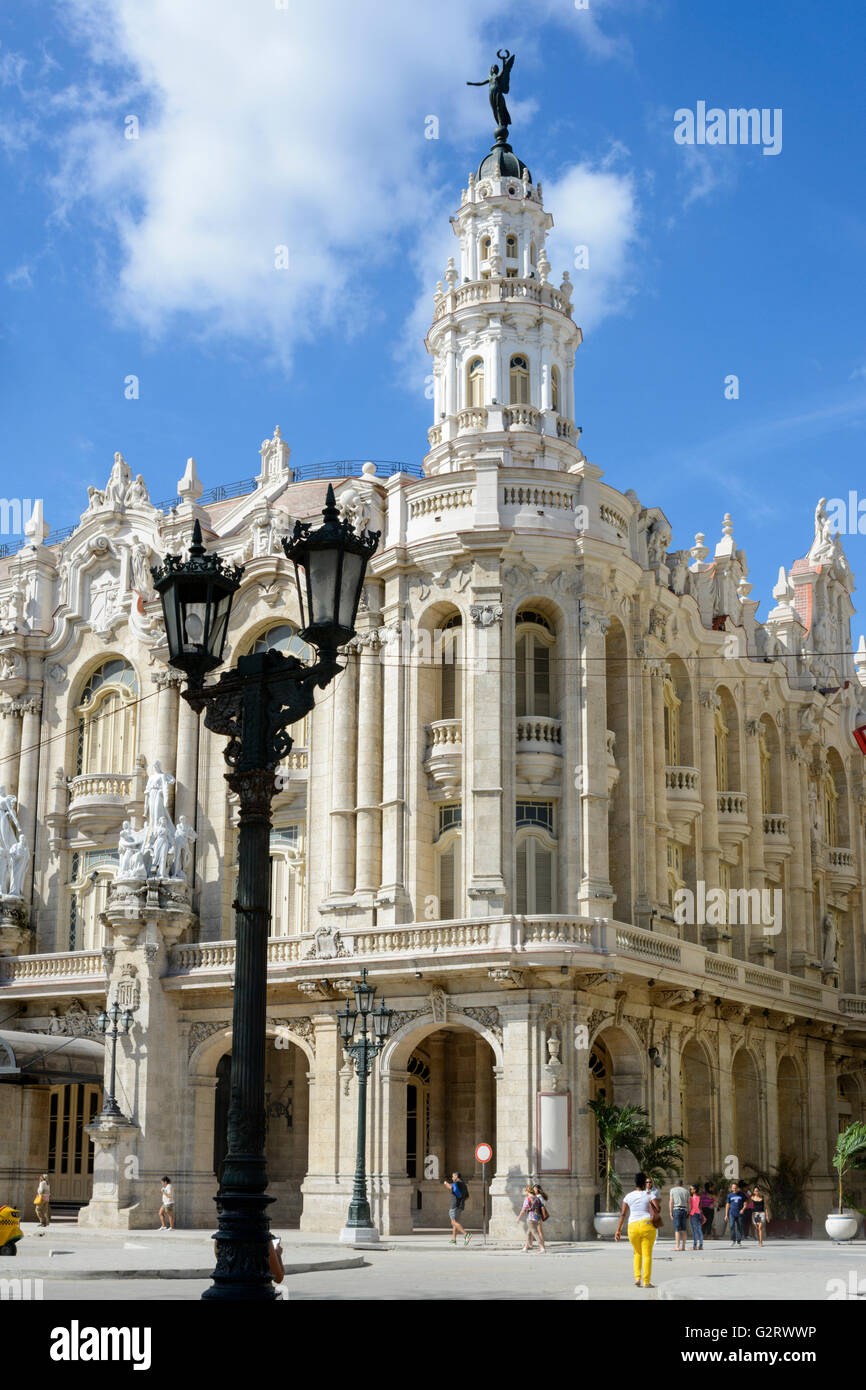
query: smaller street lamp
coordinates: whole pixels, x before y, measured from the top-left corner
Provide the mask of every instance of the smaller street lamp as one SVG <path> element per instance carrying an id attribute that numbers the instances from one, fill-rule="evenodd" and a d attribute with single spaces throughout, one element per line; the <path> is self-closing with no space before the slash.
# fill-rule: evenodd
<path id="1" fill-rule="evenodd" d="M 367 1081 L 375 1057 L 381 1052 L 390 1033 L 393 1011 L 385 1007 L 384 999 L 374 1011 L 375 988 L 367 983 L 367 970 L 365 966 L 359 983 L 354 987 L 355 1003 L 354 1009 L 347 997 L 345 1008 L 337 1013 L 340 1035 L 346 1052 L 354 1060 L 358 1083 L 358 1117 L 356 1163 L 352 1199 L 350 1203 L 347 1222 L 339 1237 L 341 1243 L 366 1244 L 378 1241 L 378 1231 L 373 1224 L 367 1194 L 365 1161 L 366 1139 L 366 1103 Z"/>
<path id="2" fill-rule="evenodd" d="M 130 1032 L 133 1021 L 133 1011 L 129 1009 L 121 1010 L 116 1000 L 107 1011 L 100 1011 L 95 1024 L 100 1032 L 111 1039 L 111 1066 L 109 1087 L 105 1095 L 100 1117 L 111 1118 L 124 1118 L 115 1096 L 117 1038 Z"/>

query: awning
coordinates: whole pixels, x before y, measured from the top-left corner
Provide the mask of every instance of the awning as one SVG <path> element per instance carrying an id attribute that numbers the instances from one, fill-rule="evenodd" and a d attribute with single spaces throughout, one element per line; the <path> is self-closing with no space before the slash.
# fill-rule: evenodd
<path id="1" fill-rule="evenodd" d="M 104 1046 L 90 1038 L 8 1030 L 0 1030 L 0 1082 L 27 1084 L 102 1083 L 104 1074 Z"/>

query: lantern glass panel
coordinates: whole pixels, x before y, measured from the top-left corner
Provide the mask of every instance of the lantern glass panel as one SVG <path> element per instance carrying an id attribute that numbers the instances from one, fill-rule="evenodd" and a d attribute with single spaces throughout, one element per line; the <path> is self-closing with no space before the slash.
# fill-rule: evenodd
<path id="1" fill-rule="evenodd" d="M 217 595 L 213 608 L 211 628 L 208 644 L 211 655 L 216 659 L 221 661 L 226 638 L 229 617 L 233 595 L 229 593 Z"/>
<path id="2" fill-rule="evenodd" d="M 365 562 L 363 555 L 348 552 L 344 557 L 340 584 L 339 609 L 336 626 L 349 632 L 353 629 L 360 593 L 360 589 Z"/>
<path id="3" fill-rule="evenodd" d="M 309 559 L 308 582 L 310 591 L 311 611 L 311 621 L 313 626 L 332 626 L 335 622 L 338 604 L 337 588 L 339 569 L 340 553 L 338 549 L 330 547 L 310 550 Z"/>
<path id="4" fill-rule="evenodd" d="M 345 1009 L 338 1011 L 338 1018 L 340 1034 L 343 1041 L 347 1043 L 351 1040 L 354 1033 L 358 1015 L 355 1011 L 350 1008 L 349 1000 L 347 999 Z"/>
<path id="5" fill-rule="evenodd" d="M 183 646 L 185 650 L 198 650 L 203 646 L 206 632 L 207 604 L 204 599 L 197 599 L 193 601 L 187 600 L 183 603 L 184 637 Z"/>
<path id="6" fill-rule="evenodd" d="M 177 584 L 163 592 L 162 598 L 164 619 L 170 656 L 175 657 L 180 654 L 182 647 L 180 617 L 178 604 L 179 600 Z"/>
<path id="7" fill-rule="evenodd" d="M 375 1037 L 380 1042 L 384 1041 L 389 1036 L 392 1015 L 392 1011 L 385 1008 L 383 1002 L 373 1014 L 373 1021 Z"/>

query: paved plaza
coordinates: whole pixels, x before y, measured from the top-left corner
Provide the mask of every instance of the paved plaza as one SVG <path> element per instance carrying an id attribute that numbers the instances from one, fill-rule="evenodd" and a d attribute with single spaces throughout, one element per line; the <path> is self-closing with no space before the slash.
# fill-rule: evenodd
<path id="1" fill-rule="evenodd" d="M 382 1241 L 381 1247 L 355 1251 L 339 1245 L 335 1236 L 290 1232 L 282 1235 L 287 1272 L 283 1295 L 291 1300 L 473 1300 L 644 1301 L 830 1301 L 832 1296 L 866 1300 L 866 1240 L 839 1247 L 826 1241 L 768 1242 L 762 1251 L 750 1241 L 736 1250 L 726 1241 L 708 1242 L 704 1252 L 675 1253 L 671 1238 L 657 1241 L 653 1266 L 654 1288 L 644 1292 L 632 1286 L 631 1246 L 601 1241 L 551 1245 L 546 1254 L 522 1252 L 520 1239 L 509 1245 L 474 1236 L 468 1248 L 450 1246 L 446 1232 L 424 1233 Z M 62 1223 L 40 1238 L 33 1223 L 26 1223 L 17 1259 L 4 1262 L 0 1277 L 43 1281 L 40 1291 L 45 1301 L 142 1301 L 197 1300 L 208 1285 L 212 1261 L 211 1230 L 179 1231 L 95 1232 Z"/>

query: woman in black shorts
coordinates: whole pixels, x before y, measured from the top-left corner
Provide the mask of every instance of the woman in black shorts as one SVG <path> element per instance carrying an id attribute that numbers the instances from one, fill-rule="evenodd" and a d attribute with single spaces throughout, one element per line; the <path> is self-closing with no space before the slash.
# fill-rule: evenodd
<path id="1" fill-rule="evenodd" d="M 751 1197 L 752 1201 L 752 1220 L 759 1247 L 764 1244 L 764 1232 L 769 1223 L 769 1214 L 768 1205 L 760 1188 L 756 1186 L 752 1189 Z"/>

